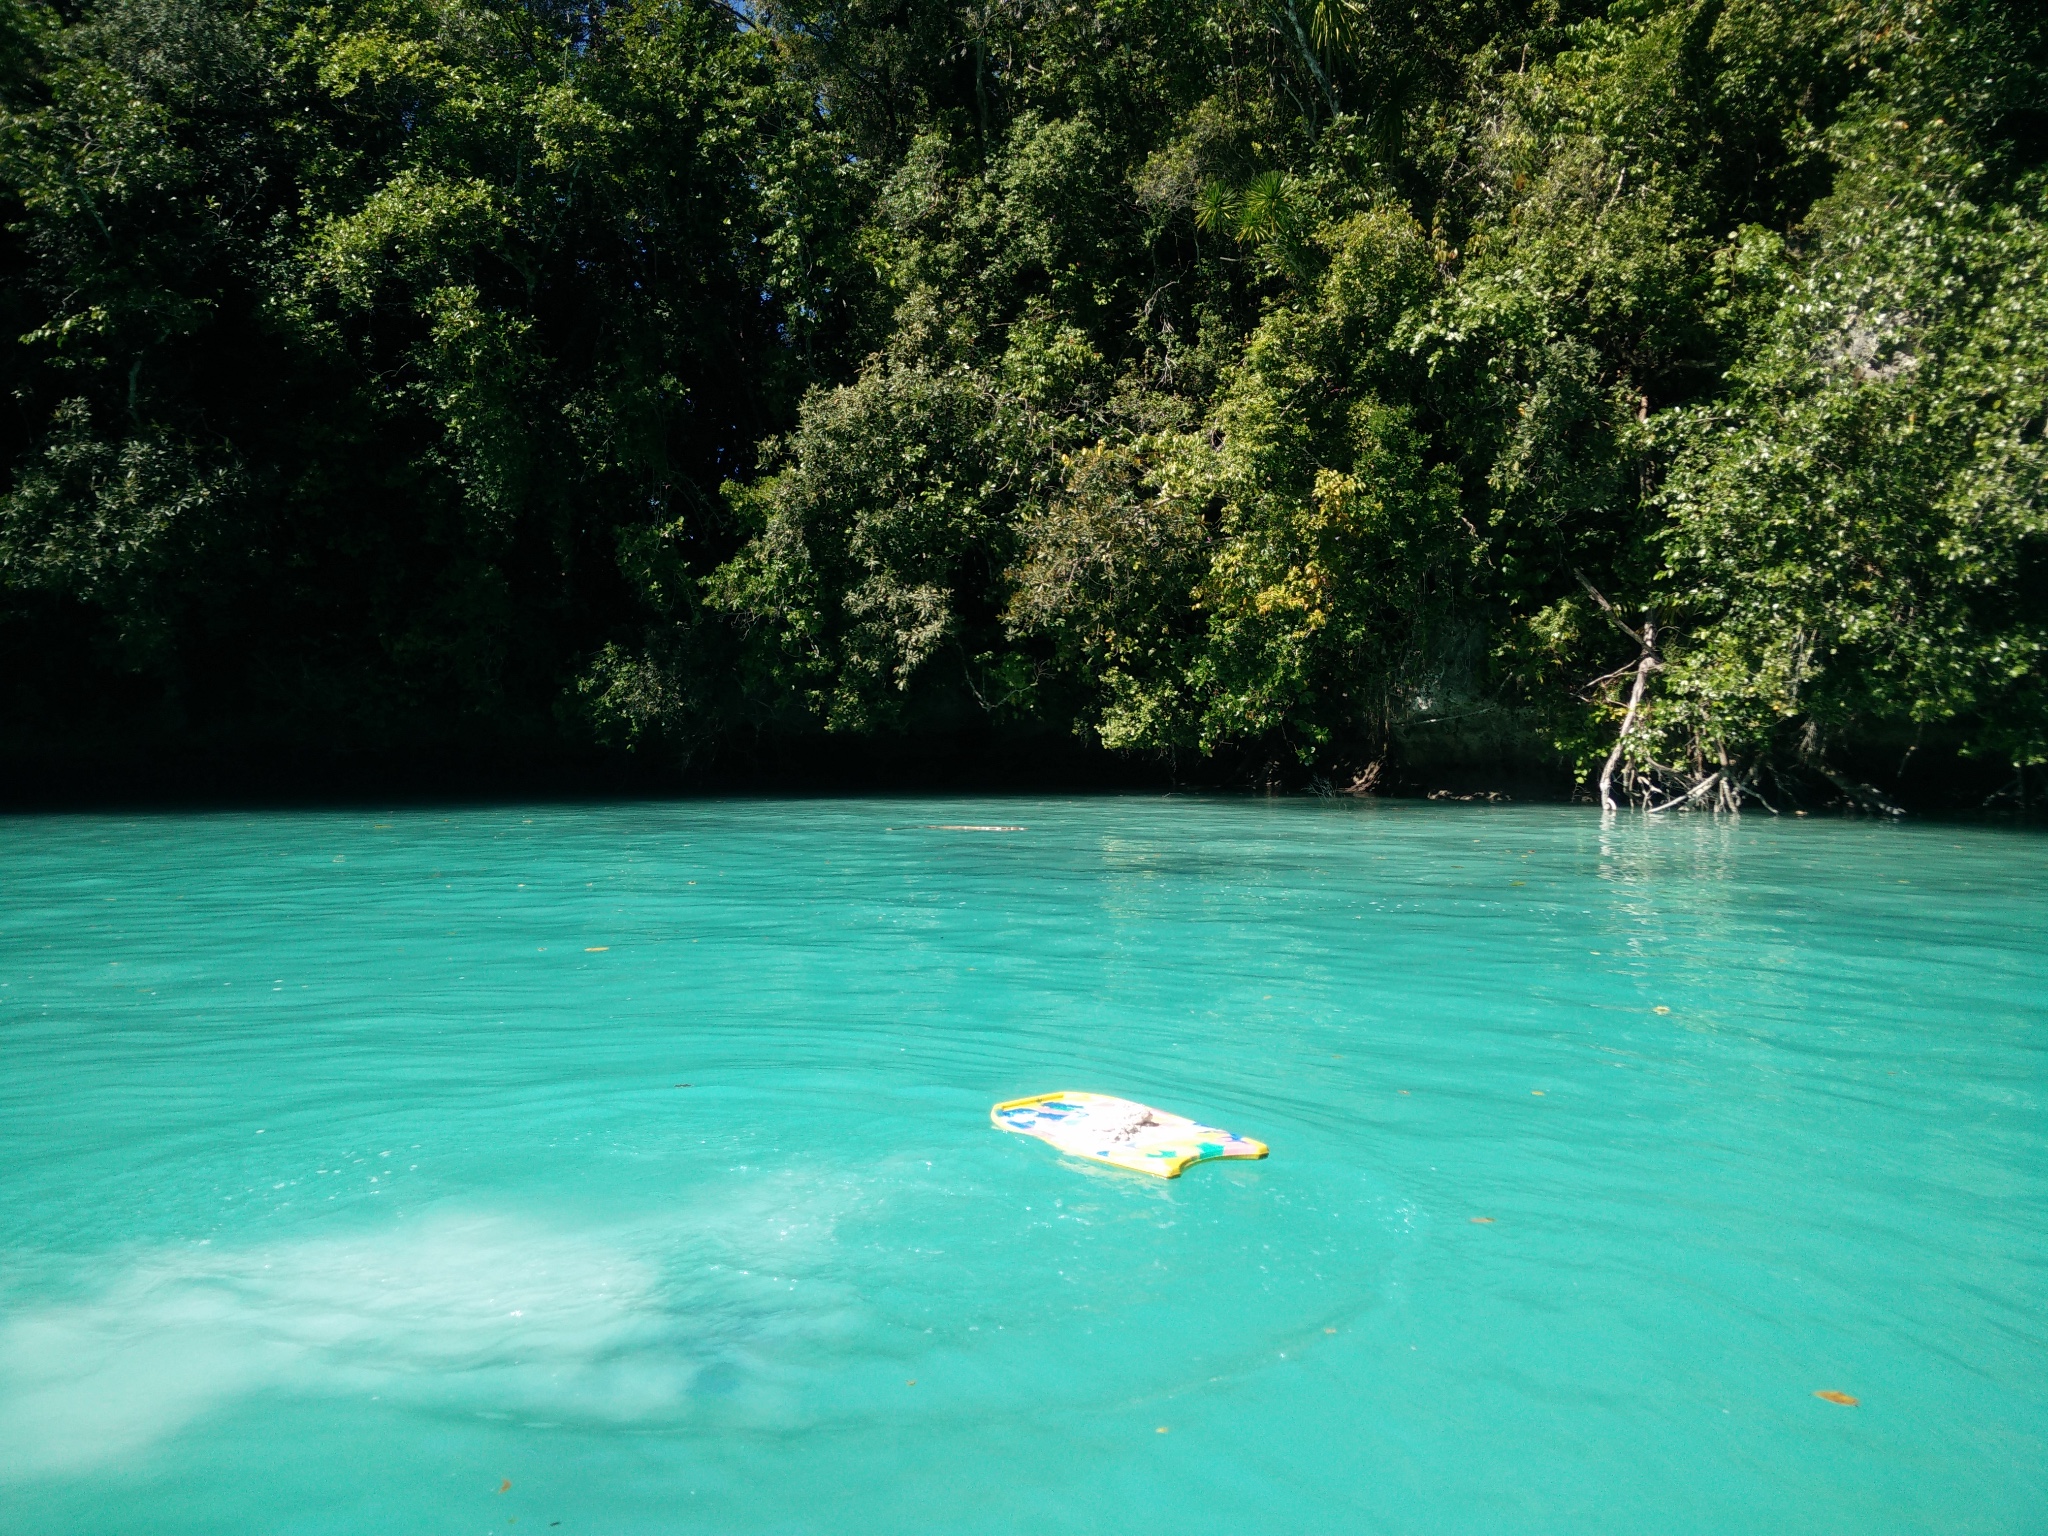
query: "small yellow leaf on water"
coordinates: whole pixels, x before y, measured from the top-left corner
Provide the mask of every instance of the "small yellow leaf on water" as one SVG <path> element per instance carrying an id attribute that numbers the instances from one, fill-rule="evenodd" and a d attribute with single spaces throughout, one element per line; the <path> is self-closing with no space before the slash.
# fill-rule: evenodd
<path id="1" fill-rule="evenodd" d="M 1659 1015 L 1667 1015 L 1672 1011 L 1668 1006 L 1658 1005 L 1652 1010 Z"/>
<path id="2" fill-rule="evenodd" d="M 1323 1331 L 1327 1334 L 1335 1335 L 1339 1330 L 1334 1327 L 1326 1327 Z"/>
<path id="3" fill-rule="evenodd" d="M 1162 1435 L 1169 1433 L 1169 1426 L 1158 1426 L 1155 1432 Z"/>
<path id="4" fill-rule="evenodd" d="M 1834 1403 L 1847 1406 L 1859 1406 L 1859 1399 L 1848 1394 L 1832 1390 L 1820 1390 L 1812 1394 L 1818 1398 Z"/>
<path id="5" fill-rule="evenodd" d="M 1532 1096 L 1546 1096 L 1546 1091 L 1544 1090 L 1531 1090 Z"/>
<path id="6" fill-rule="evenodd" d="M 604 952 L 608 950 L 610 946 L 591 946 L 585 948 L 584 952 L 589 953 Z"/>
<path id="7" fill-rule="evenodd" d="M 501 1494 L 509 1490 L 512 1485 L 510 1480 L 507 1479 L 502 1482 L 500 1487 L 497 1491 Z"/>
<path id="8" fill-rule="evenodd" d="M 917 1383 L 915 1379 L 909 1379 L 906 1383 L 907 1386 L 915 1386 Z"/>
<path id="9" fill-rule="evenodd" d="M 1494 1224 L 1495 1218 L 1480 1216 L 1476 1216 L 1468 1219 L 1475 1224 Z"/>

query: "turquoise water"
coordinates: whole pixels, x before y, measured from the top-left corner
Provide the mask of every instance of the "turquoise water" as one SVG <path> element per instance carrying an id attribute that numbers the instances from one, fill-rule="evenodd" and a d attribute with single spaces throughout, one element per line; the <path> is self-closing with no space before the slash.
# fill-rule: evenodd
<path id="1" fill-rule="evenodd" d="M 1477 1533 L 2039 1532 L 2048 1527 L 2048 839 L 1993 829 L 1741 817 L 1609 822 L 1587 810 L 1122 798 L 750 802 L 0 820 L 0 1532 L 1004 1532 Z M 1063 1087 L 1117 1092 L 1266 1140 L 1273 1156 L 1158 1181 L 1081 1164 L 988 1125 L 992 1101 Z"/>

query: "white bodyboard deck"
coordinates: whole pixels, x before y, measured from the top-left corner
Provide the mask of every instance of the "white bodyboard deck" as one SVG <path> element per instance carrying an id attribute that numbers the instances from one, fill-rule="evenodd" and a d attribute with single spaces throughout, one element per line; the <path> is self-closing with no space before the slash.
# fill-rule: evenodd
<path id="1" fill-rule="evenodd" d="M 1194 1163 L 1215 1159 L 1259 1159 L 1269 1155 L 1264 1143 L 1122 1098 L 1093 1093 L 1069 1091 L 998 1103 L 991 1110 L 991 1121 L 1000 1129 L 1039 1138 L 1069 1155 L 1170 1179 Z"/>

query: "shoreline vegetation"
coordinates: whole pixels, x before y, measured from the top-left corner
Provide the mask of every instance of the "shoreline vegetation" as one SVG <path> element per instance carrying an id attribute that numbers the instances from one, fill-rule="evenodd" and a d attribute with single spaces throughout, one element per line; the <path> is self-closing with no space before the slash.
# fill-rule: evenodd
<path id="1" fill-rule="evenodd" d="M 770 789 L 1181 787 L 1597 802 L 1655 812 L 2039 810 L 2048 761 L 2048 14 L 1992 0 L 1486 0 L 1416 7 L 1375 0 L 593 0 L 0 0 L 0 800 L 18 804 L 225 797 Z"/>

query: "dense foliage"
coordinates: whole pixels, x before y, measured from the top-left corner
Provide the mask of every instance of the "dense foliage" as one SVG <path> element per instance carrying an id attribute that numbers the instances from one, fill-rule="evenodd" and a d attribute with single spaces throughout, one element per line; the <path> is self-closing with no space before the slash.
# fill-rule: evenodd
<path id="1" fill-rule="evenodd" d="M 720 0 L 0 0 L 0 305 L 8 402 L 0 445 L 0 629 L 17 750 L 619 750 L 668 763 L 773 762 L 825 741 L 1075 741 L 1192 771 L 1389 782 L 1438 741 L 1527 743 L 1615 798 L 1725 806 L 1818 782 L 1926 747 L 2008 767 L 2048 761 L 2048 25 L 2034 8 L 1975 0 L 1445 0 L 804 0 L 730 7 Z"/>

